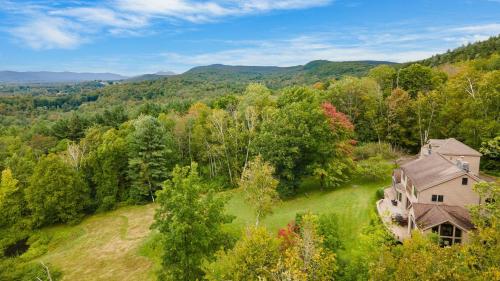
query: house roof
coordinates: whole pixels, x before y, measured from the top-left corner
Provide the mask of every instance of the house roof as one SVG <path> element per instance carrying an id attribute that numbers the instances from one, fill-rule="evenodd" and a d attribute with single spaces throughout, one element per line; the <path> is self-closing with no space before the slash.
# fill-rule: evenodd
<path id="1" fill-rule="evenodd" d="M 482 154 L 474 149 L 457 140 L 454 138 L 450 138 L 446 139 L 429 139 L 429 143 L 431 146 L 433 152 L 437 152 L 441 154 L 447 155 L 468 156 L 482 156 Z"/>
<path id="2" fill-rule="evenodd" d="M 413 161 L 401 166 L 401 168 L 410 179 L 412 183 L 418 191 L 420 191 L 438 184 L 455 178 L 467 174 L 467 172 L 461 169 L 438 153 L 435 153 L 430 155 Z"/>
<path id="3" fill-rule="evenodd" d="M 447 222 L 449 222 L 465 230 L 469 230 L 475 228 L 471 221 L 470 215 L 467 209 L 459 206 L 455 206 L 432 204 L 414 203 L 413 206 L 416 224 L 420 229 L 425 230 L 431 227 Z"/>

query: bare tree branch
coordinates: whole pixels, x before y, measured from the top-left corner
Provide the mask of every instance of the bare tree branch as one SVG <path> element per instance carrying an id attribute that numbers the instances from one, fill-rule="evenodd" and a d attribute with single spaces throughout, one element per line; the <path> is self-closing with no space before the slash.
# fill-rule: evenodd
<path id="1" fill-rule="evenodd" d="M 40 264 L 43 266 L 46 271 L 48 280 L 50 281 L 54 281 L 53 280 L 50 273 L 49 268 L 42 262 L 44 261 L 40 261 Z M 42 281 L 41 279 L 37 277 L 38 280 Z"/>

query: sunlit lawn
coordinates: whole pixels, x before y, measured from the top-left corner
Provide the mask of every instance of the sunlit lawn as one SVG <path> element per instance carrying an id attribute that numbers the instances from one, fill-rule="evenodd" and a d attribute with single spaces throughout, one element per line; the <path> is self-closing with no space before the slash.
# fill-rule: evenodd
<path id="1" fill-rule="evenodd" d="M 261 224 L 266 226 L 269 230 L 275 233 L 281 228 L 294 219 L 297 213 L 309 211 L 317 214 L 328 213 L 334 213 L 338 215 L 342 239 L 347 249 L 349 249 L 363 228 L 369 223 L 370 217 L 370 212 L 373 212 L 375 204 L 375 191 L 379 188 L 389 184 L 386 182 L 372 183 L 354 182 L 332 190 L 307 192 L 307 188 L 312 186 L 315 182 L 309 181 L 303 187 L 302 195 L 298 197 L 279 203 L 274 209 L 274 213 L 261 221 Z M 233 223 L 233 228 L 241 228 L 249 224 L 255 224 L 255 216 L 251 207 L 244 199 L 244 195 L 241 191 L 235 190 L 228 206 L 228 212 L 236 216 L 236 218 Z"/>
<path id="2" fill-rule="evenodd" d="M 114 211 L 89 217 L 77 226 L 59 226 L 47 228 L 42 231 L 51 238 L 47 253 L 37 259 L 51 264 L 63 272 L 63 280 L 151 280 L 153 276 L 151 272 L 152 264 L 151 260 L 138 254 L 139 248 L 150 233 L 149 227 L 153 219 L 154 205 L 150 204 L 146 206 L 132 206 L 124 207 Z"/>
<path id="3" fill-rule="evenodd" d="M 134 206 L 124 207 L 114 211 L 89 217 L 77 226 L 58 226 L 45 229 L 42 231 L 52 237 L 47 253 L 38 259 L 52 264 L 62 271 L 64 280 L 150 280 L 153 276 L 153 262 L 145 256 L 152 258 L 158 252 L 151 248 L 155 240 L 150 234 L 150 224 L 152 223 L 155 205 L 151 204 L 146 206 Z M 363 227 L 369 223 L 369 216 L 374 207 L 375 190 L 387 183 L 351 183 L 335 189 L 324 191 L 307 191 L 315 188 L 315 182 L 307 181 L 301 186 L 300 196 L 278 203 L 274 209 L 274 213 L 260 222 L 273 233 L 294 219 L 296 213 L 308 211 L 316 213 L 336 213 L 340 221 L 342 239 L 347 249 L 351 248 Z M 228 191 L 231 196 L 227 206 L 227 211 L 236 217 L 228 229 L 236 233 L 241 233 L 245 226 L 255 224 L 255 217 L 252 207 L 245 201 L 243 193 L 239 190 Z M 344 255 L 348 255 L 348 249 Z"/>

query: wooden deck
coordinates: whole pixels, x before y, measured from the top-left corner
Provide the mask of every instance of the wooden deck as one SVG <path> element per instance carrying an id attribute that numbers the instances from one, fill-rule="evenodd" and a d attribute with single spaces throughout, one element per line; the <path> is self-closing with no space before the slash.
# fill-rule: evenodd
<path id="1" fill-rule="evenodd" d="M 391 198 L 391 191 L 387 189 L 385 191 L 386 198 L 377 201 L 377 212 L 385 226 L 394 237 L 396 239 L 401 242 L 410 237 L 407 226 L 402 226 L 397 224 L 392 221 L 394 215 L 398 214 L 406 218 L 407 214 L 402 210 L 398 207 L 393 205 L 391 201 L 394 198 Z"/>

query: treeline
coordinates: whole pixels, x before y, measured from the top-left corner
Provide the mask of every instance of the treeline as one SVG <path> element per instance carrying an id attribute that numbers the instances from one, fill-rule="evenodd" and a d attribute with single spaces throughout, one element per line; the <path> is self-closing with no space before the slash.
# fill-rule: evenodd
<path id="1" fill-rule="evenodd" d="M 428 66 L 437 66 L 442 65 L 448 63 L 448 64 L 465 61 L 472 60 L 480 58 L 487 58 L 492 55 L 500 53 L 500 36 L 494 36 L 484 41 L 473 43 L 468 44 L 453 50 L 449 50 L 443 54 L 438 54 L 431 57 L 427 59 L 417 62 Z"/>
<path id="2" fill-rule="evenodd" d="M 498 86 L 500 71 L 495 69 L 500 57 L 495 55 L 487 59 L 458 64 L 446 69 L 435 69 L 416 64 L 397 71 L 389 66 L 382 65 L 372 69 L 366 78 L 346 77 L 342 79 L 316 83 L 313 87 L 294 87 L 285 89 L 275 94 L 261 84 L 250 84 L 242 95 L 227 95 L 214 98 L 208 103 L 174 103 L 163 105 L 144 103 L 138 107 L 125 110 L 124 106 L 115 106 L 98 113 L 76 112 L 56 121 L 38 121 L 29 127 L 17 126 L 6 127 L 0 140 L 1 170 L 10 169 L 23 186 L 19 189 L 22 194 L 49 186 L 48 182 L 39 183 L 40 187 L 29 187 L 38 184 L 28 176 L 35 173 L 39 166 L 42 173 L 50 163 L 75 170 L 75 176 L 82 179 L 55 179 L 72 173 L 50 173 L 45 176 L 55 182 L 82 182 L 90 203 L 77 213 L 111 208 L 118 202 L 142 203 L 153 200 L 155 194 L 176 164 L 185 165 L 198 162 L 201 176 L 223 187 L 235 186 L 251 159 L 259 155 L 273 166 L 280 183 L 278 189 L 282 196 L 292 195 L 304 176 L 318 177 L 322 186 L 335 186 L 346 180 L 356 169 L 351 156 L 355 142 L 386 142 L 406 150 L 415 151 L 430 138 L 455 137 L 485 153 L 483 163 L 485 168 L 495 169 L 498 158 L 498 144 L 500 97 Z M 34 224 L 41 225 L 71 220 L 55 216 L 48 222 Z"/>
<path id="3" fill-rule="evenodd" d="M 11 83 L 0 84 L 0 96 L 7 95 L 25 95 L 36 96 L 45 95 L 68 94 L 76 94 L 84 92 L 94 91 L 97 89 L 104 87 L 105 83 L 98 81 L 88 81 L 90 82 L 70 83 L 50 83 L 42 84 L 44 83 L 36 84 L 38 83 L 26 84 L 9 84 Z"/>
<path id="4" fill-rule="evenodd" d="M 352 165 L 349 155 L 352 151 L 354 128 L 349 119 L 314 90 L 306 88 L 290 88 L 276 98 L 263 86 L 257 84 L 248 86 L 246 94 L 239 99 L 221 98 L 214 102 L 214 109 L 202 103 L 194 103 L 185 114 L 172 111 L 155 115 L 140 114 L 136 118 L 129 120 L 122 107 L 116 107 L 90 118 L 77 113 L 46 126 L 32 128 L 37 134 L 27 133 L 28 139 L 22 140 L 23 133 L 0 137 L 2 161 L 1 170 L 11 170 L 13 176 L 19 183 L 16 188 L 23 200 L 19 200 L 19 208 L 26 208 L 38 226 L 79 219 L 73 214 L 111 209 L 118 202 L 143 203 L 155 200 L 154 195 L 176 164 L 186 165 L 192 162 L 198 162 L 201 175 L 209 181 L 217 182 L 219 186 L 229 188 L 235 186 L 251 159 L 260 154 L 276 168 L 276 175 L 281 179 L 280 191 L 283 196 L 293 194 L 302 176 L 320 173 L 325 182 L 325 186 L 332 186 L 346 179 L 338 177 L 328 170 L 343 167 L 347 172 Z M 65 195 L 74 190 L 81 191 L 82 197 Z M 66 208 L 59 208 L 69 199 Z M 56 193 L 62 198 L 52 198 Z M 37 204 L 44 206 L 39 210 Z"/>
<path id="5" fill-rule="evenodd" d="M 154 116 L 142 114 L 129 120 L 122 107 L 111 108 L 102 115 L 87 116 L 76 113 L 67 118 L 36 127 L 7 131 L 0 139 L 1 168 L 2 172 L 0 205 L 2 212 L 0 223 L 1 240 L 0 245 L 3 254 L 16 253 L 10 249 L 20 241 L 26 241 L 36 228 L 59 223 L 76 223 L 86 214 L 114 209 L 118 204 L 141 204 L 154 201 L 164 182 L 176 178 L 174 166 L 198 163 L 200 177 L 211 185 L 197 191 L 204 193 L 215 187 L 219 190 L 237 186 L 253 159 L 259 155 L 276 170 L 274 174 L 279 180 L 278 192 L 283 197 L 293 195 L 303 176 L 316 176 L 324 188 L 335 186 L 347 180 L 357 170 L 352 158 L 354 127 L 346 115 L 340 112 L 316 90 L 303 87 L 287 89 L 277 96 L 273 96 L 267 88 L 259 84 L 251 84 L 241 98 L 223 97 L 213 102 L 212 107 L 202 103 L 195 103 L 184 114 L 169 109 Z"/>

